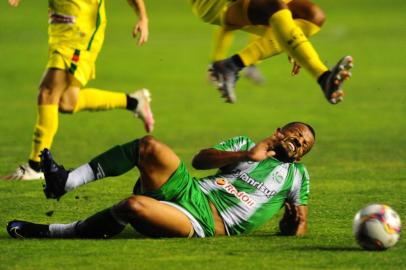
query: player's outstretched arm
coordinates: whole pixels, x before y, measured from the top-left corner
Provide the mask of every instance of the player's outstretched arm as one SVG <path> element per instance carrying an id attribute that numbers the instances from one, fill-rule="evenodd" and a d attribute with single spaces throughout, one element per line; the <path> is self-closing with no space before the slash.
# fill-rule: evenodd
<path id="1" fill-rule="evenodd" d="M 9 5 L 15 7 L 17 7 L 19 5 L 20 1 L 21 0 L 8 0 Z"/>
<path id="2" fill-rule="evenodd" d="M 282 235 L 292 235 L 301 236 L 307 233 L 307 223 L 308 207 L 305 205 L 300 205 L 296 206 L 286 201 L 285 206 L 285 211 L 284 215 L 280 221 L 279 224 L 280 231 Z"/>
<path id="3" fill-rule="evenodd" d="M 148 41 L 149 32 L 148 23 L 148 17 L 147 12 L 144 1 L 142 0 L 126 0 L 129 4 L 135 11 L 138 16 L 138 20 L 134 26 L 133 29 L 132 34 L 135 39 L 139 34 L 138 41 L 138 45 L 142 45 Z"/>

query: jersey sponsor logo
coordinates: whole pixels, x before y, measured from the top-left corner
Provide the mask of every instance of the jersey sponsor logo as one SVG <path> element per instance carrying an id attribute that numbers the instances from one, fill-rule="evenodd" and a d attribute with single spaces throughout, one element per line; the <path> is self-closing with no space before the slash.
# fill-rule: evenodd
<path id="1" fill-rule="evenodd" d="M 223 178 L 217 178 L 215 182 L 218 186 L 222 187 L 226 192 L 233 195 L 246 205 L 250 207 L 254 207 L 256 204 L 254 200 L 246 193 L 243 191 L 239 191 L 230 183 L 225 179 Z"/>
<path id="2" fill-rule="evenodd" d="M 273 190 L 270 190 L 262 183 L 249 176 L 247 173 L 237 170 L 234 174 L 234 176 L 240 179 L 251 186 L 252 186 L 263 193 L 264 193 L 267 198 L 269 198 L 277 194 L 277 191 Z"/>

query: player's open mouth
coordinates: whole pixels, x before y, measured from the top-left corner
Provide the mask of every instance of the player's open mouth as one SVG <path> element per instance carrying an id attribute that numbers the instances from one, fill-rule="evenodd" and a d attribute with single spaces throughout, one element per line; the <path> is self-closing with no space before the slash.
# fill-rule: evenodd
<path id="1" fill-rule="evenodd" d="M 295 152 L 296 148 L 296 146 L 291 142 L 286 142 L 286 143 L 288 147 L 291 152 Z"/>

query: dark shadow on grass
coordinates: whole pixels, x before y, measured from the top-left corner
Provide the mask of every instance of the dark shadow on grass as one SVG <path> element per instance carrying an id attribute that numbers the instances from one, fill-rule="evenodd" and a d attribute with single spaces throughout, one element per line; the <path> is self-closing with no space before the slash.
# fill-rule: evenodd
<path id="1" fill-rule="evenodd" d="M 304 252 L 308 251 L 312 252 L 317 251 L 354 251 L 358 252 L 363 251 L 362 249 L 357 247 L 351 246 L 319 246 L 321 245 L 314 246 L 310 246 L 306 245 L 302 247 L 296 247 L 288 248 L 286 249 L 293 250 L 298 250 Z"/>

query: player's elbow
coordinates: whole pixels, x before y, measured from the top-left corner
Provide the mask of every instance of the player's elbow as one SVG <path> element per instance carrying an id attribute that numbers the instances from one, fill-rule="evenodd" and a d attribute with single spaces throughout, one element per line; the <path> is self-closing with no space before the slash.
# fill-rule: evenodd
<path id="1" fill-rule="evenodd" d="M 202 151 L 199 152 L 199 153 L 194 156 L 192 160 L 192 164 L 193 168 L 196 168 L 194 169 L 200 170 L 204 169 L 204 165 L 202 157 Z"/>
<path id="2" fill-rule="evenodd" d="M 194 156 L 192 160 L 192 167 L 198 170 L 203 170 L 210 169 L 212 168 L 210 160 L 211 153 L 210 150 L 206 149 L 202 150 Z"/>

